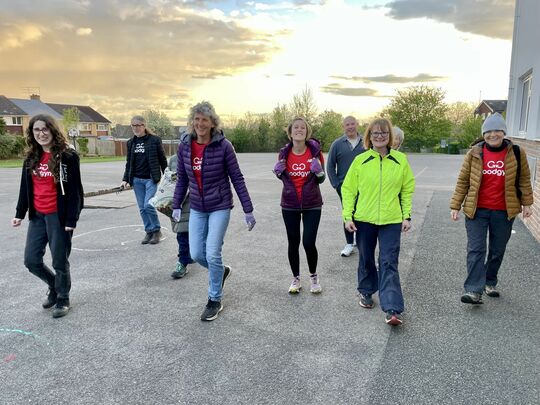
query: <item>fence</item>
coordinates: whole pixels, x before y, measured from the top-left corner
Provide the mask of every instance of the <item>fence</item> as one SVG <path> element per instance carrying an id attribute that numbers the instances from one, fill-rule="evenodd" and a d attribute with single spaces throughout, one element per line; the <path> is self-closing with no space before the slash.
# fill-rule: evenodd
<path id="1" fill-rule="evenodd" d="M 127 152 L 127 143 L 128 139 L 102 140 L 95 138 L 88 138 L 88 155 L 111 156 L 126 156 Z M 178 140 L 163 140 L 163 147 L 166 155 L 169 156 L 176 153 L 178 146 Z"/>

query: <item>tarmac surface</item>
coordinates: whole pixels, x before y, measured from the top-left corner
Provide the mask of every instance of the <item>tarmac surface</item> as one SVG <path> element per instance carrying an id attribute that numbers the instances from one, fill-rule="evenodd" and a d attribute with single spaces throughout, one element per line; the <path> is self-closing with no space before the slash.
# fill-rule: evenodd
<path id="1" fill-rule="evenodd" d="M 140 245 L 144 232 L 132 190 L 88 198 L 74 235 L 71 262 L 72 285 L 70 313 L 64 318 L 52 319 L 50 310 L 40 308 L 47 288 L 23 267 L 23 252 L 28 220 L 17 230 L 10 227 L 19 188 L 20 169 L 0 169 L 1 270 L 0 323 L 0 403 L 111 404 L 329 404 L 471 404 L 538 404 L 540 396 L 539 354 L 539 326 L 540 246 L 518 218 L 500 274 L 501 298 L 484 297 L 484 305 L 475 307 L 459 303 L 465 273 L 465 235 L 463 215 L 458 223 L 450 220 L 448 203 L 463 157 L 444 155 L 409 155 L 417 183 L 413 204 L 413 229 L 402 236 L 400 272 L 406 307 L 403 327 L 389 327 L 375 297 L 376 307 L 367 311 L 358 305 L 356 294 L 357 252 L 347 259 L 338 255 L 344 244 L 339 199 L 327 180 L 321 187 L 325 203 L 317 241 L 322 294 L 311 295 L 308 288 L 295 297 L 286 293 L 292 277 L 286 255 L 287 243 L 279 204 L 281 184 L 271 173 L 276 154 L 239 154 L 239 160 L 254 204 L 257 226 L 248 233 L 239 203 L 233 211 L 224 246 L 224 262 L 233 268 L 225 286 L 222 312 L 216 321 L 204 323 L 199 318 L 207 299 L 208 272 L 197 264 L 189 265 L 189 275 L 177 281 L 169 277 L 176 262 L 177 244 L 168 219 L 160 214 L 164 239 L 157 245 Z M 82 165 L 86 193 L 119 186 L 123 171 L 123 162 Z M 302 284 L 309 287 L 305 258 L 301 250 Z"/>

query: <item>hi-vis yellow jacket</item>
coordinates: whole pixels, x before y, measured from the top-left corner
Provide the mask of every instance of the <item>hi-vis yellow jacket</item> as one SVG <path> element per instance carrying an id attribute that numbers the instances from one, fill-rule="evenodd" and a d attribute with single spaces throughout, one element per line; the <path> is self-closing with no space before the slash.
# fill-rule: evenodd
<path id="1" fill-rule="evenodd" d="M 415 182 L 413 174 L 405 154 L 395 150 L 390 149 L 387 155 L 383 157 L 372 148 L 356 157 L 348 171 L 341 189 L 343 204 L 343 217 L 344 221 L 352 220 L 354 212 L 354 220 L 379 225 L 400 223 L 405 219 L 411 219 L 412 197 L 415 186 Z"/>

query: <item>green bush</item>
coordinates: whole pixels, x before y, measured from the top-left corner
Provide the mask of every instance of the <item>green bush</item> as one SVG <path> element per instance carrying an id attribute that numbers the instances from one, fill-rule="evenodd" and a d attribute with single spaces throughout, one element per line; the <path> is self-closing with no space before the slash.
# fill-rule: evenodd
<path id="1" fill-rule="evenodd" d="M 76 138 L 77 143 L 79 147 L 78 149 L 80 153 L 80 154 L 84 155 L 88 154 L 89 150 L 88 149 L 88 139 L 83 137 L 78 137 L 80 138 Z"/>
<path id="2" fill-rule="evenodd" d="M 14 135 L 9 133 L 0 134 L 0 159 L 5 159 L 17 157 L 23 153 L 25 145 L 25 142 L 23 137 L 19 135 Z"/>

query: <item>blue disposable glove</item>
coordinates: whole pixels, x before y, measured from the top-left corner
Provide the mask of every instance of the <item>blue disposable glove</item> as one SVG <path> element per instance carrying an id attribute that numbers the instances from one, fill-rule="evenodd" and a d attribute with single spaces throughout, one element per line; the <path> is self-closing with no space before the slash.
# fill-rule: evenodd
<path id="1" fill-rule="evenodd" d="M 275 165 L 273 170 L 274 174 L 279 178 L 286 169 L 286 164 L 285 160 L 279 160 Z"/>
<path id="2" fill-rule="evenodd" d="M 181 217 L 181 209 L 179 208 L 177 209 L 173 209 L 172 216 L 172 217 L 175 222 L 179 222 Z"/>
<path id="3" fill-rule="evenodd" d="M 251 231 L 255 225 L 256 223 L 255 217 L 254 217 L 253 213 L 246 213 L 245 216 L 245 221 L 247 225 L 248 231 Z"/>
<path id="4" fill-rule="evenodd" d="M 318 159 L 314 158 L 311 160 L 310 171 L 317 175 L 321 175 L 323 173 L 323 169 Z"/>

